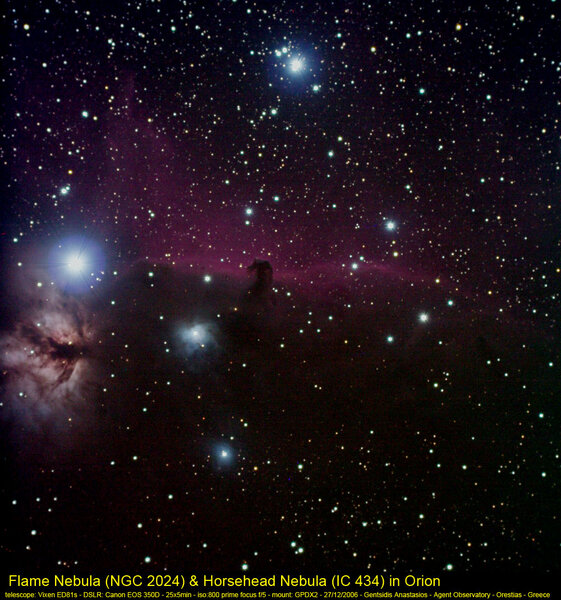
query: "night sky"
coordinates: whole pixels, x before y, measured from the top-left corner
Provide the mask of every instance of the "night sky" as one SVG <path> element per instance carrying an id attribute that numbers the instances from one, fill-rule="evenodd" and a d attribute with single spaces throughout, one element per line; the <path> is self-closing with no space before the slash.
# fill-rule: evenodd
<path id="1" fill-rule="evenodd" d="M 3 565 L 17 566 L 21 574 L 194 569 L 237 574 L 347 570 L 428 575 L 517 572 L 554 573 L 560 569 L 560 439 L 561 17 L 558 1 L 444 2 L 56 1 L 8 1 L 2 10 L 2 145 L 0 363 L 2 456 Z"/>

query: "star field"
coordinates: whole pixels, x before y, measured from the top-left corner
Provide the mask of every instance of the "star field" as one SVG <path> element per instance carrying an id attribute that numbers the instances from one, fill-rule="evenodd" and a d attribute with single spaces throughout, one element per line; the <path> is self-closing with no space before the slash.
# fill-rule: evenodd
<path id="1" fill-rule="evenodd" d="M 561 108 L 560 15 L 558 1 L 275 3 L 246 1 L 89 3 L 49 1 L 4 3 L 2 160 L 6 171 L 2 205 L 1 424 L 9 476 L 2 492 L 2 512 L 10 516 L 1 543 L 6 560 L 29 569 L 211 569 L 215 572 L 272 572 L 276 569 L 423 569 L 425 574 L 526 571 L 553 574 L 559 567 L 559 364 Z"/>

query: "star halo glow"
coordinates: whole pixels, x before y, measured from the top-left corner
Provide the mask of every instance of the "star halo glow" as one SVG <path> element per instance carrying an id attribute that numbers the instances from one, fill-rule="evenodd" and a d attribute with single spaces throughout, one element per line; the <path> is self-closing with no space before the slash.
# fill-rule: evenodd
<path id="1" fill-rule="evenodd" d="M 50 275 L 58 286 L 70 292 L 83 292 L 93 287 L 101 278 L 104 273 L 105 257 L 98 243 L 82 236 L 70 236 L 59 241 L 50 251 L 47 267 Z"/>

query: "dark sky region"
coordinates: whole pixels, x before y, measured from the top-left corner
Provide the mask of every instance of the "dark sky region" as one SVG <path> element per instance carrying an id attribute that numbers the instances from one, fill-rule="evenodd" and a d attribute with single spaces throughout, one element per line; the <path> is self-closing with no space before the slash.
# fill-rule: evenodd
<path id="1" fill-rule="evenodd" d="M 5 472 L 1 494 L 3 566 L 24 573 L 161 572 L 195 570 L 237 574 L 325 571 L 420 573 L 430 576 L 525 573 L 546 575 L 559 571 L 560 371 L 560 190 L 561 14 L 556 1 L 452 2 L 156 2 L 8 1 L 2 8 L 3 165 L 5 174 L 1 207 L 2 295 L 0 315 L 1 429 Z M 272 279 L 255 284 L 254 258 L 271 263 Z"/>

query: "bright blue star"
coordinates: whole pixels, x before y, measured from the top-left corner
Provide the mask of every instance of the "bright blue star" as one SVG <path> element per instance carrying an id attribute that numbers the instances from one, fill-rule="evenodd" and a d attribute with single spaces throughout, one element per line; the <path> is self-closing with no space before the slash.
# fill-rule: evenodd
<path id="1" fill-rule="evenodd" d="M 180 334 L 183 342 L 188 353 L 189 354 L 196 349 L 200 348 L 204 349 L 205 345 L 209 340 L 211 336 L 206 326 L 202 324 L 196 324 L 182 329 Z"/>
<path id="2" fill-rule="evenodd" d="M 228 444 L 222 443 L 217 445 L 216 445 L 213 451 L 214 460 L 219 467 L 225 467 L 230 465 L 234 462 L 235 458 L 235 452 Z"/>
<path id="3" fill-rule="evenodd" d="M 83 237 L 76 236 L 63 240 L 53 248 L 49 255 L 49 269 L 56 283 L 63 288 L 73 292 L 82 292 L 91 287 L 95 282 L 100 280 L 104 266 L 104 258 L 100 248 L 94 243 Z"/>
<path id="4" fill-rule="evenodd" d="M 296 73 L 298 73 L 302 71 L 305 65 L 305 61 L 303 57 L 298 56 L 298 57 L 291 58 L 289 65 L 291 72 Z"/>
<path id="5" fill-rule="evenodd" d="M 286 45 L 272 50 L 270 63 L 272 76 L 278 86 L 290 94 L 300 94 L 304 95 L 308 92 L 316 93 L 320 91 L 321 81 L 322 62 L 318 54 L 318 48 L 304 42 L 296 41 L 287 41 Z M 274 113 L 269 107 L 270 115 L 280 114 L 280 111 Z"/>
<path id="6" fill-rule="evenodd" d="M 77 253 L 72 255 L 68 257 L 67 267 L 68 271 L 73 274 L 78 274 L 83 272 L 86 266 L 87 261 L 83 254 Z"/>

